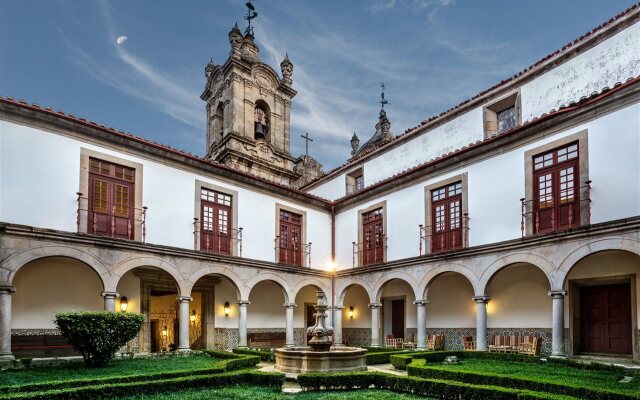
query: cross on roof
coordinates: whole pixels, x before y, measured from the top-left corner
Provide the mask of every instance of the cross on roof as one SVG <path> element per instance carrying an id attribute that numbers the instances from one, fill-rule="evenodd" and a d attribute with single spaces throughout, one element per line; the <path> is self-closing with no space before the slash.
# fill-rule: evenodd
<path id="1" fill-rule="evenodd" d="M 306 141 L 305 144 L 305 154 L 308 159 L 308 146 L 310 141 L 313 142 L 313 139 L 311 139 L 308 132 L 305 132 L 305 135 L 301 135 L 302 138 Z"/>
<path id="2" fill-rule="evenodd" d="M 381 109 L 384 110 L 384 106 L 387 104 L 389 104 L 389 101 L 385 99 L 385 95 L 384 92 L 386 87 L 383 81 L 381 84 L 381 90 L 382 88 L 381 94 L 381 98 L 380 102 L 381 106 Z"/>

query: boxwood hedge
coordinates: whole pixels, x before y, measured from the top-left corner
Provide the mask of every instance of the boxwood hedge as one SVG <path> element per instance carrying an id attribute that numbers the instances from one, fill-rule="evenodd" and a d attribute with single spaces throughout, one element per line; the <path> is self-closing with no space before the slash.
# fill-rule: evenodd
<path id="1" fill-rule="evenodd" d="M 539 392 L 544 392 L 575 397 L 580 398 L 598 400 L 618 400 L 639 399 L 640 395 L 633 395 L 606 390 L 581 387 L 569 384 L 561 384 L 556 382 L 529 378 L 526 379 L 491 373 L 482 372 L 460 371 L 455 371 L 434 365 L 423 365 L 409 364 L 406 368 L 409 376 L 431 379 L 437 379 L 462 382 L 477 385 L 489 385 L 517 389 L 524 389 Z"/>

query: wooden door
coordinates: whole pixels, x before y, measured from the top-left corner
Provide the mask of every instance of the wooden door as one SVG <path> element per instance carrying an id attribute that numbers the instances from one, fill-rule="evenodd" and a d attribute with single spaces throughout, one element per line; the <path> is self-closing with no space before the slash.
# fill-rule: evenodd
<path id="1" fill-rule="evenodd" d="M 445 187 L 433 190 L 431 194 L 432 198 L 432 234 L 431 249 L 432 253 L 443 251 L 451 250 L 463 247 L 462 222 L 462 185 L 460 181 Z"/>
<path id="2" fill-rule="evenodd" d="M 400 338 L 404 339 L 405 325 L 405 300 L 401 299 L 397 300 L 392 300 L 391 308 L 392 316 L 392 333 L 395 339 Z"/>
<path id="3" fill-rule="evenodd" d="M 232 250 L 232 228 L 233 230 L 231 215 L 232 215 L 231 196 L 221 193 L 205 189 L 201 189 L 201 237 L 200 250 L 222 254 L 231 254 Z"/>
<path id="4" fill-rule="evenodd" d="M 383 209 L 381 208 L 362 214 L 363 224 L 363 241 L 361 258 L 361 263 L 363 266 L 376 264 L 384 262 L 385 241 L 384 232 Z"/>
<path id="5" fill-rule="evenodd" d="M 630 284 L 617 284 L 613 285 L 582 287 L 580 291 L 581 307 L 581 351 L 592 353 L 619 354 L 631 354 L 632 348 Z"/>
<path id="6" fill-rule="evenodd" d="M 280 213 L 279 253 L 279 263 L 300 266 L 302 266 L 302 216 L 297 214 L 282 210 Z"/>

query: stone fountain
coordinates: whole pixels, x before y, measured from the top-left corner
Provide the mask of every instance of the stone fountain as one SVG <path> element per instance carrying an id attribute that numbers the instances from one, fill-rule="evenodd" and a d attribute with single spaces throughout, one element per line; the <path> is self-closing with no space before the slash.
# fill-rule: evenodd
<path id="1" fill-rule="evenodd" d="M 294 346 L 275 349 L 275 368 L 281 372 L 290 373 L 355 371 L 366 371 L 366 350 L 361 348 L 338 346 L 332 346 L 333 328 L 327 326 L 325 320 L 327 316 L 326 311 L 328 307 L 323 291 L 317 291 L 317 303 L 314 307 L 316 311 L 314 315 L 316 319 L 315 325 L 307 329 L 307 333 L 313 337 L 308 341 L 309 346 Z"/>

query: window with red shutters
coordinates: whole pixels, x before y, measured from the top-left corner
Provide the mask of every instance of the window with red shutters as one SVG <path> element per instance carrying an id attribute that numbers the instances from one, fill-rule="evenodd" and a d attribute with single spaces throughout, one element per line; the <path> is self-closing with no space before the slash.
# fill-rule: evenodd
<path id="1" fill-rule="evenodd" d="M 364 266 L 376 264 L 384 262 L 385 251 L 384 218 L 383 208 L 379 208 L 374 210 L 366 212 L 362 214 L 362 226 L 363 238 L 361 258 L 361 265 Z"/>
<path id="2" fill-rule="evenodd" d="M 298 266 L 302 266 L 302 260 L 303 254 L 302 247 L 302 216 L 285 210 L 280 210 L 280 228 L 278 242 L 279 251 L 278 254 L 278 262 L 281 264 L 285 264 Z"/>
<path id="3" fill-rule="evenodd" d="M 134 200 L 135 170 L 130 168 L 92 158 L 90 158 L 89 167 L 89 199 L 88 232 L 93 234 L 133 240 L 134 236 L 135 217 Z"/>
<path id="4" fill-rule="evenodd" d="M 576 180 L 579 176 L 578 165 L 578 142 L 533 157 L 534 190 L 533 209 L 534 224 L 536 233 L 546 233 L 566 229 L 580 224 L 579 187 Z"/>
<path id="5" fill-rule="evenodd" d="M 202 188 L 201 191 L 201 214 L 200 249 L 203 251 L 221 254 L 232 254 L 232 243 L 233 239 L 232 232 L 232 198 L 230 195 Z"/>
<path id="6" fill-rule="evenodd" d="M 451 250 L 463 247 L 462 206 L 462 183 L 458 182 L 431 191 L 432 208 L 431 249 L 432 253 Z"/>

